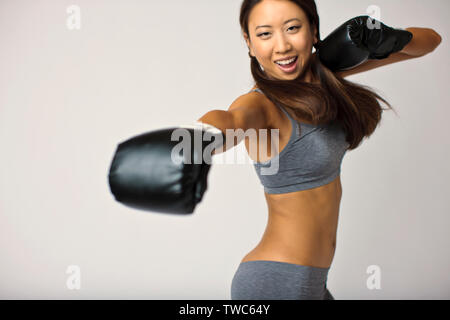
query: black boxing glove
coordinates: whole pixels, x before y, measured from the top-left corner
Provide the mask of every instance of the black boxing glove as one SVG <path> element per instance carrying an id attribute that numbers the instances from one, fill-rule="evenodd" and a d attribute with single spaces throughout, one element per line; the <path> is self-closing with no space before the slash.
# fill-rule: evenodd
<path id="1" fill-rule="evenodd" d="M 110 189 L 116 200 L 126 206 L 138 209 L 163 213 L 184 214 L 193 213 L 196 206 L 202 199 L 203 195 L 207 189 L 207 176 L 212 162 L 211 154 L 214 149 L 221 146 L 225 138 L 222 131 L 210 125 L 197 122 L 196 125 L 165 129 L 149 132 L 132 138 L 119 144 L 111 164 L 108 177 Z"/>
<path id="2" fill-rule="evenodd" d="M 323 41 L 318 44 L 317 49 L 319 58 L 323 64 L 333 71 L 341 71 L 353 68 L 363 63 L 368 59 L 383 59 L 395 52 L 401 51 L 411 40 L 413 36 L 411 32 L 400 29 L 394 29 L 386 25 L 379 21 L 368 16 L 359 16 L 349 20 L 335 30 Z"/>

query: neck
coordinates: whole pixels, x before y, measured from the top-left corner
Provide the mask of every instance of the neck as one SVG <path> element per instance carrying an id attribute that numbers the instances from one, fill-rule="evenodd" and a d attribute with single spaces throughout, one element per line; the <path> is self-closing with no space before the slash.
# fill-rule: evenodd
<path id="1" fill-rule="evenodd" d="M 307 83 L 314 84 L 318 84 L 319 82 L 320 81 L 316 78 L 314 76 L 311 70 L 311 68 L 309 68 L 309 69 L 301 79 L 305 82 Z"/>

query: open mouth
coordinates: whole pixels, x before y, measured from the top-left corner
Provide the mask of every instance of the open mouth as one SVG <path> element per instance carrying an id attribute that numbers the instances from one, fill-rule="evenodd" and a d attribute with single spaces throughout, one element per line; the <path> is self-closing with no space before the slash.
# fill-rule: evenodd
<path id="1" fill-rule="evenodd" d="M 291 73 L 296 70 L 298 60 L 298 56 L 296 56 L 296 57 L 287 61 L 279 62 L 275 62 L 281 70 L 287 73 Z"/>

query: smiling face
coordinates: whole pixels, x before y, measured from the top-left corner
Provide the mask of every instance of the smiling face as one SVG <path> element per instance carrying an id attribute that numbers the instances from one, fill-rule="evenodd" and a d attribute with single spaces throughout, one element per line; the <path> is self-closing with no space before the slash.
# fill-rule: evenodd
<path id="1" fill-rule="evenodd" d="M 254 6 L 250 14 L 248 25 L 249 35 L 244 33 L 244 37 L 250 50 L 250 54 L 255 57 L 264 70 L 268 77 L 280 80 L 292 80 L 297 78 L 305 71 L 304 80 L 310 82 L 311 78 L 310 70 L 303 70 L 312 55 L 312 49 L 317 40 L 316 28 L 312 29 L 305 13 L 298 5 L 291 1 L 287 0 L 264 0 Z M 297 57 L 295 62 L 281 67 L 277 61 L 291 58 L 292 57 Z"/>

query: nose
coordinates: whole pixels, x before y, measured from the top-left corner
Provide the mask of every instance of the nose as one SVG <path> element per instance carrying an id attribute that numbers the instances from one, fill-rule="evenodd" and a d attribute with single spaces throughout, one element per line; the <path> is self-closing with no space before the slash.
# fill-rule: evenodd
<path id="1" fill-rule="evenodd" d="M 283 34 L 278 37 L 277 36 L 275 51 L 279 54 L 285 53 L 290 51 L 292 47 L 289 42 L 287 38 Z"/>

